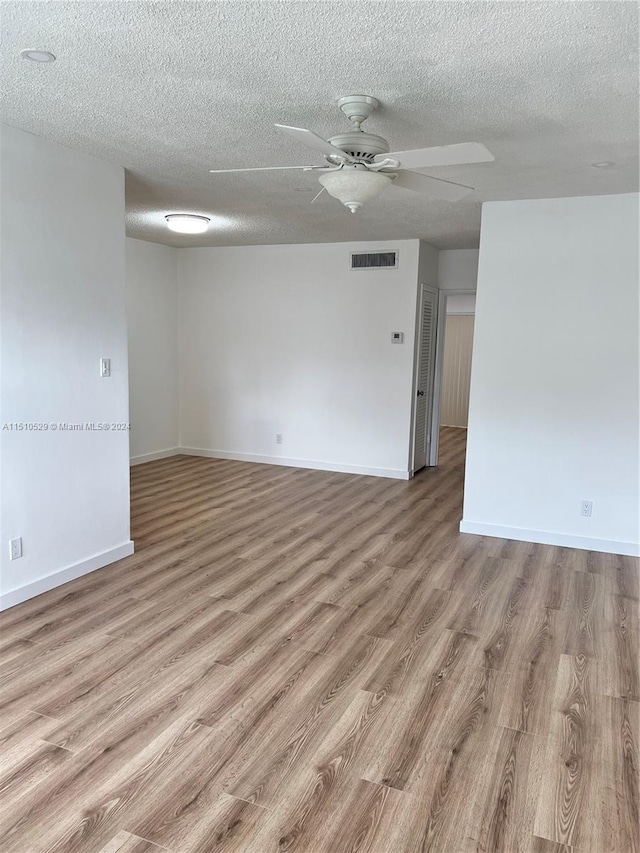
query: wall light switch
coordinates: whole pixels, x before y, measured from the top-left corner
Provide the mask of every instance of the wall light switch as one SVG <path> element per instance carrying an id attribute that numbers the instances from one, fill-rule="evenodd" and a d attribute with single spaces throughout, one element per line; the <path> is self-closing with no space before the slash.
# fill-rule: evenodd
<path id="1" fill-rule="evenodd" d="M 391 338 L 391 342 L 395 344 L 404 344 L 404 332 L 392 332 Z"/>
<path id="2" fill-rule="evenodd" d="M 111 367 L 109 358 L 100 358 L 100 376 L 103 378 L 111 376 Z"/>

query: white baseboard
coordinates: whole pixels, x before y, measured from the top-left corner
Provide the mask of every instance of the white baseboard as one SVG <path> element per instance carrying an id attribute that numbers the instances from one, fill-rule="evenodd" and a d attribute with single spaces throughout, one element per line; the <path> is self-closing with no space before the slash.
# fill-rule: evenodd
<path id="1" fill-rule="evenodd" d="M 162 459 L 180 454 L 181 450 L 177 447 L 175 447 L 136 456 L 130 458 L 130 466 L 133 466 L 156 460 Z"/>
<path id="2" fill-rule="evenodd" d="M 269 456 L 247 453 L 221 451 L 189 447 L 180 447 L 179 453 L 188 455 L 274 465 L 335 472 L 342 473 L 357 474 L 395 479 L 408 480 L 410 476 L 409 472 L 398 469 L 375 468 L 355 465 L 346 465 L 339 463 L 325 462 L 274 456 Z"/>
<path id="3" fill-rule="evenodd" d="M 640 544 L 636 543 L 602 539 L 545 531 L 502 526 L 464 520 L 460 521 L 460 532 L 521 541 L 613 554 L 631 556 L 640 556 Z"/>
<path id="4" fill-rule="evenodd" d="M 134 553 L 134 542 L 130 539 L 127 543 L 105 551 L 18 588 L 1 594 L 0 599 L 0 611 L 5 610 L 50 590 L 130 555 Z"/>

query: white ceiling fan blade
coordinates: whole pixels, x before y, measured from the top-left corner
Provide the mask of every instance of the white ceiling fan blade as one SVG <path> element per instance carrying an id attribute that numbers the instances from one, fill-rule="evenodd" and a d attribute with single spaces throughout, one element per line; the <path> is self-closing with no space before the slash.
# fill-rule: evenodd
<path id="1" fill-rule="evenodd" d="M 399 171 L 392 185 L 448 201 L 456 201 L 461 199 L 473 192 L 473 188 L 410 171 Z"/>
<path id="2" fill-rule="evenodd" d="M 275 166 L 273 167 L 254 167 L 229 169 L 209 170 L 210 173 L 215 174 L 228 173 L 264 171 L 285 170 L 299 170 L 308 171 L 327 168 L 324 166 Z"/>
<path id="3" fill-rule="evenodd" d="M 338 157 L 349 162 L 355 162 L 352 157 L 308 129 L 300 128 L 278 124 L 274 126 L 283 131 L 308 147 L 326 156 Z"/>
<path id="4" fill-rule="evenodd" d="M 442 166 L 459 165 L 482 162 L 488 162 L 496 159 L 482 143 L 470 142 L 457 144 L 404 151 L 393 152 L 378 155 L 373 159 L 377 161 L 391 159 L 398 161 L 402 169 L 428 168 Z"/>

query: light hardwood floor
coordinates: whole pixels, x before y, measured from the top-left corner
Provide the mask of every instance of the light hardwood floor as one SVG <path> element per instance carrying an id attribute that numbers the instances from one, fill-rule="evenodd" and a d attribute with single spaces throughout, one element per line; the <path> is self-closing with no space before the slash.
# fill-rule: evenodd
<path id="1" fill-rule="evenodd" d="M 135 555 L 8 611 L 0 617 L 1 850 L 23 852 L 144 853 L 212 851 L 230 853 L 399 853 L 497 851 L 508 853 L 631 853 L 638 850 L 638 565 L 635 559 L 459 534 L 465 432 L 443 430 L 441 466 L 407 482 L 187 457 L 152 462 L 131 470 Z"/>

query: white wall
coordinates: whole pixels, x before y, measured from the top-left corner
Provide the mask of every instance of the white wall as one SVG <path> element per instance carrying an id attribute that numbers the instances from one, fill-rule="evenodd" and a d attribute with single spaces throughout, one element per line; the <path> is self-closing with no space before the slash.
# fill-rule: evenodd
<path id="1" fill-rule="evenodd" d="M 442 250 L 439 254 L 439 270 L 438 277 L 440 289 L 445 291 L 458 290 L 468 290 L 475 291 L 477 283 L 479 250 L 475 249 L 466 249 L 464 250 Z"/>
<path id="2" fill-rule="evenodd" d="M 53 423 L 128 422 L 127 357 L 124 282 L 125 258 L 123 169 L 8 127 L 2 127 L 1 283 L 2 422 Z M 1 604 L 4 608 L 132 552 L 129 530 L 128 431 L 71 431 L 57 430 L 15 431 L 3 429 L 0 433 L 2 466 L 1 523 Z M 23 538 L 23 558 L 9 562 L 9 538 Z M 99 358 L 110 357 L 112 376 L 106 380 L 99 377 Z"/>
<path id="3" fill-rule="evenodd" d="M 460 294 L 452 293 L 447 296 L 446 303 L 446 315 L 471 315 L 475 314 L 476 294 Z"/>
<path id="4" fill-rule="evenodd" d="M 638 370 L 639 362 L 638 301 L 638 195 L 627 195 L 487 203 L 483 209 L 471 395 L 463 531 L 627 554 L 638 553 L 639 497 L 638 466 L 639 430 Z M 593 500 L 593 517 L 580 517 L 581 500 Z"/>
<path id="5" fill-rule="evenodd" d="M 188 249 L 179 253 L 180 353 L 180 446 L 223 456 L 400 477 L 407 477 L 412 396 L 414 337 L 419 255 L 419 240 L 369 244 L 326 244 Z M 399 249 L 398 270 L 349 270 L 350 250 Z M 391 344 L 393 331 L 405 332 L 404 345 Z M 429 251 L 425 250 L 423 263 L 429 268 Z M 276 444 L 276 433 L 283 434 L 283 444 Z"/>
<path id="6" fill-rule="evenodd" d="M 126 293 L 129 363 L 130 431 L 130 452 L 132 464 L 147 461 L 177 452 L 178 438 L 178 370 L 177 249 L 134 239 L 126 239 Z"/>
<path id="7" fill-rule="evenodd" d="M 439 252 L 435 247 L 422 240 L 419 243 L 418 277 L 420 282 L 434 287 L 438 287 L 439 264 Z"/>

